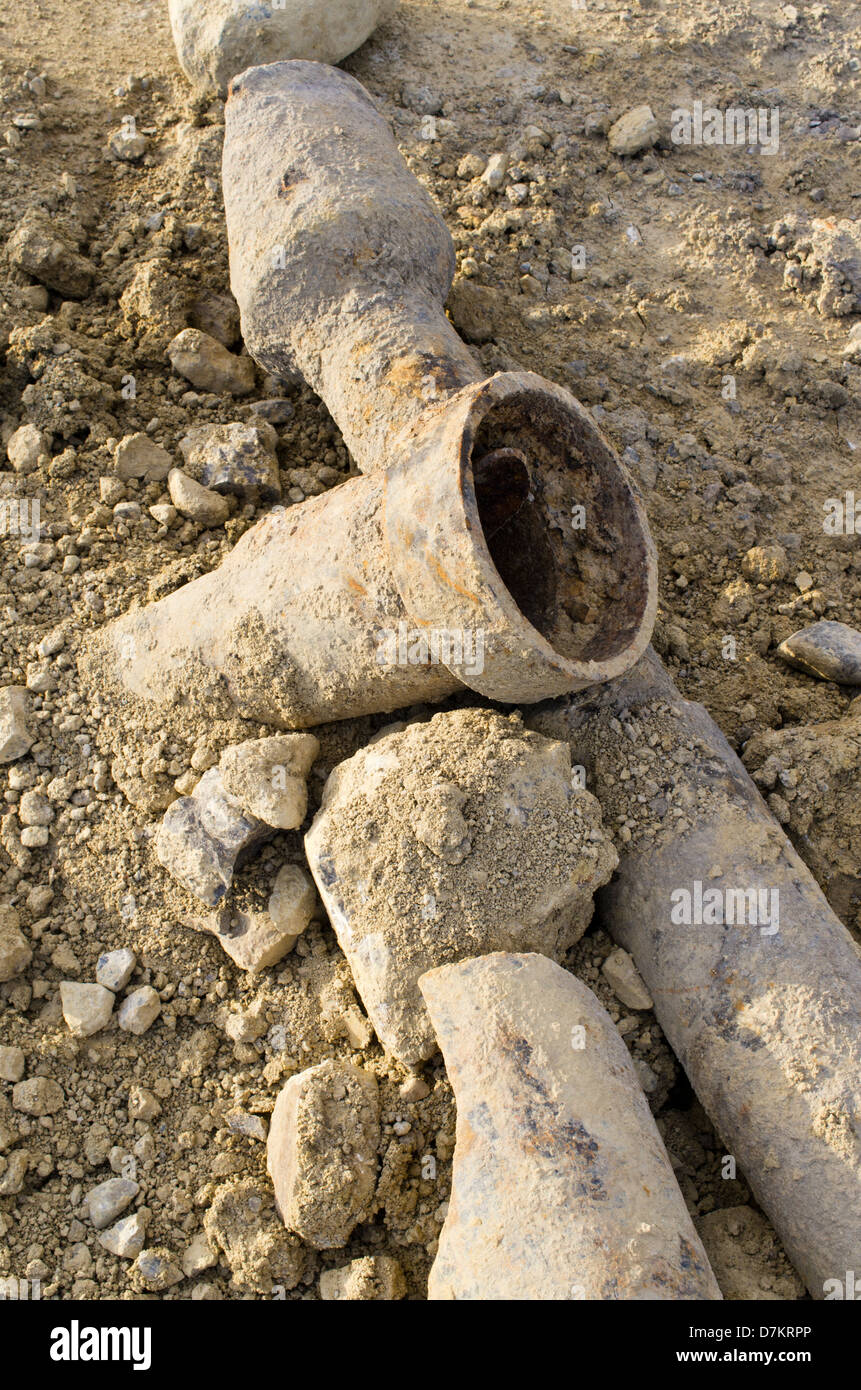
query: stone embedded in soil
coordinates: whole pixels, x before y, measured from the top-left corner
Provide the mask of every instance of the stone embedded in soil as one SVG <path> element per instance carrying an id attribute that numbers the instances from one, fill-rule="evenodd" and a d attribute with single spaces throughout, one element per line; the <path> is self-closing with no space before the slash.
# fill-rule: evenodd
<path id="1" fill-rule="evenodd" d="M 721 1209 L 701 1217 L 696 1224 L 725 1300 L 798 1300 L 805 1296 L 804 1285 L 790 1264 L 773 1230 L 763 1216 L 749 1206 L 742 1205 Z"/>
<path id="2" fill-rule="evenodd" d="M 124 1031 L 137 1035 L 143 1035 L 156 1020 L 161 1010 L 161 1002 L 155 989 L 150 986 L 142 986 L 123 999 L 118 1012 L 119 1027 Z"/>
<path id="3" fill-rule="evenodd" d="M 456 1101 L 456 1135 L 450 1204 L 427 1288 L 431 1300 L 698 1299 L 720 1297 L 627 1050 L 609 1016 L 584 984 L 545 956 L 497 953 L 439 968 L 422 977 L 421 986 L 436 1029 Z"/>
<path id="4" fill-rule="evenodd" d="M 50 442 L 47 436 L 33 424 L 25 423 L 17 428 L 9 438 L 6 447 L 7 458 L 13 471 L 21 475 L 27 475 L 33 472 L 50 457 Z"/>
<path id="5" fill-rule="evenodd" d="M 140 1251 L 135 1262 L 134 1270 L 144 1288 L 153 1292 L 161 1292 L 183 1281 L 185 1275 L 174 1259 L 172 1252 L 165 1247 L 154 1247 Z"/>
<path id="6" fill-rule="evenodd" d="M 0 983 L 11 980 L 22 973 L 30 963 L 33 953 L 31 948 L 20 928 L 20 919 L 16 910 L 9 905 L 0 904 Z"/>
<path id="7" fill-rule="evenodd" d="M 126 1217 L 122 1218 L 112 1226 L 100 1232 L 98 1239 L 100 1245 L 110 1253 L 125 1259 L 133 1259 L 138 1256 L 143 1248 L 146 1236 L 146 1221 L 138 1211 Z"/>
<path id="8" fill-rule="evenodd" d="M 239 803 L 247 814 L 273 827 L 284 830 L 297 828 L 303 822 L 307 808 L 307 778 L 312 764 L 319 752 L 319 742 L 312 734 L 296 733 L 247 741 L 227 748 L 221 755 L 219 767 L 225 792 Z"/>
<path id="9" fill-rule="evenodd" d="M 173 468 L 168 476 L 168 486 L 172 504 L 180 514 L 197 524 L 208 527 L 223 526 L 230 514 L 229 504 L 221 494 L 209 490 L 196 482 L 180 469 Z"/>
<path id="10" fill-rule="evenodd" d="M 128 948 L 121 948 L 116 950 L 102 954 L 98 959 L 95 973 L 98 984 L 115 993 L 124 988 L 130 979 L 137 962 L 135 952 Z"/>
<path id="11" fill-rule="evenodd" d="M 499 949 L 535 950 L 560 959 L 588 927 L 594 891 L 609 880 L 618 858 L 603 829 L 599 804 L 588 792 L 572 786 L 570 747 L 524 730 L 519 718 L 482 710 L 460 710 L 385 735 L 334 769 L 325 786 L 322 805 L 305 840 L 309 863 L 370 1019 L 383 1045 L 407 1066 L 431 1057 L 437 1045 L 418 986 L 418 976 L 435 965 Z"/>
<path id="12" fill-rule="evenodd" d="M 136 163 L 147 153 L 148 145 L 147 137 L 124 127 L 117 131 L 112 133 L 108 143 L 110 151 L 117 159 L 129 163 Z"/>
<path id="13" fill-rule="evenodd" d="M 807 674 L 838 683 L 856 686 L 861 685 L 861 632 L 843 623 L 832 621 L 822 621 L 798 631 L 781 643 L 777 650 L 784 661 Z"/>
<path id="14" fill-rule="evenodd" d="M 114 1222 L 136 1197 L 140 1189 L 138 1183 L 130 1179 L 115 1177 L 102 1182 L 90 1190 L 87 1196 L 87 1208 L 91 1222 L 97 1230 L 103 1230 Z"/>
<path id="15" fill-rule="evenodd" d="M 649 105 L 641 104 L 622 115 L 610 128 L 608 135 L 609 148 L 614 155 L 632 155 L 649 148 L 657 142 L 660 134 L 660 128 Z"/>
<path id="16" fill-rule="evenodd" d="M 312 919 L 316 908 L 317 896 L 314 883 L 300 865 L 290 864 L 282 867 L 277 876 L 269 899 L 268 912 L 275 929 L 293 940 L 293 944 L 305 930 Z"/>
<path id="17" fill-rule="evenodd" d="M 197 329 L 183 329 L 169 344 L 167 351 L 173 369 L 192 383 L 198 390 L 220 394 L 246 395 L 254 389 L 255 380 L 254 365 L 250 357 L 239 357 L 231 353 L 221 343 Z"/>
<path id="18" fill-rule="evenodd" d="M 183 1273 L 187 1277 L 193 1277 L 218 1263 L 218 1255 L 213 1249 L 205 1233 L 201 1231 L 192 1240 L 183 1253 L 181 1259 Z"/>
<path id="19" fill-rule="evenodd" d="M 13 1086 L 12 1103 L 14 1109 L 31 1116 L 40 1117 L 53 1114 L 64 1106 L 65 1098 L 63 1090 L 59 1084 L 51 1078 L 41 1077 L 32 1077 Z"/>
<path id="20" fill-rule="evenodd" d="M 616 996 L 626 1007 L 639 1010 L 653 1008 L 653 1000 L 629 953 L 622 948 L 616 948 L 607 958 L 600 969 Z"/>
<path id="21" fill-rule="evenodd" d="M 81 300 L 90 293 L 96 272 L 93 264 L 79 254 L 46 214 L 34 210 L 26 213 L 9 238 L 6 249 L 9 260 L 18 269 L 30 275 L 48 288 L 55 291 L 66 299 Z"/>
<path id="22" fill-rule="evenodd" d="M 24 756 L 33 745 L 34 739 L 27 726 L 28 702 L 29 697 L 26 688 L 22 686 L 7 686 L 0 689 L 0 764 L 12 762 Z"/>
<path id="23" fill-rule="evenodd" d="M 271 828 L 254 817 L 245 814 L 237 801 L 226 793 L 219 768 L 211 768 L 200 780 L 192 795 L 175 800 L 169 807 L 156 836 L 155 847 L 157 858 L 173 877 L 204 903 L 215 907 L 223 899 L 232 882 L 234 870 L 250 851 L 273 833 Z"/>
<path id="24" fill-rule="evenodd" d="M 70 1032 L 76 1037 L 88 1037 L 98 1032 L 107 1025 L 112 1013 L 115 1000 L 114 994 L 102 985 L 65 981 L 60 984 L 60 996 L 63 1015 Z"/>
<path id="25" fill-rule="evenodd" d="M 342 1268 L 325 1270 L 320 1276 L 319 1284 L 320 1298 L 325 1301 L 396 1301 L 404 1298 L 407 1292 L 406 1283 L 401 1266 L 394 1257 L 386 1255 L 374 1255 L 357 1258 Z"/>
<path id="26" fill-rule="evenodd" d="M 317 0 L 281 0 L 280 4 L 250 9 L 244 0 L 208 0 L 204 7 L 195 0 L 170 0 L 169 13 L 179 63 L 191 83 L 200 90 L 225 96 L 230 79 L 250 67 L 294 58 L 335 65 L 359 47 L 393 8 L 393 0 L 328 0 L 322 7 Z"/>
<path id="27" fill-rule="evenodd" d="M 114 452 L 114 468 L 116 477 L 122 480 L 137 479 L 144 479 L 148 482 L 160 482 L 166 479 L 173 466 L 173 461 L 169 453 L 145 434 L 139 432 L 131 435 L 124 436 L 117 445 Z"/>
<path id="28" fill-rule="evenodd" d="M 301 1242 L 286 1230 L 278 1217 L 272 1192 L 266 1183 L 255 1179 L 247 1179 L 220 1187 L 204 1217 L 204 1231 L 212 1247 L 223 1254 L 237 1288 L 259 1293 L 271 1293 L 273 1285 L 292 1290 L 302 1278 L 307 1264 L 307 1254 Z"/>
<path id="29" fill-rule="evenodd" d="M 277 434 L 269 423 L 262 421 L 258 423 L 233 422 L 228 424 L 195 426 L 178 442 L 185 461 L 185 471 L 200 484 L 217 492 L 233 494 L 245 501 L 273 502 L 281 497 L 280 475 L 276 452 Z"/>
<path id="30" fill-rule="evenodd" d="M 22 1048 L 12 1045 L 0 1045 L 0 1080 L 12 1083 L 16 1083 L 23 1078 L 25 1067 L 25 1056 Z"/>
<path id="31" fill-rule="evenodd" d="M 299 934 L 294 929 L 302 919 L 295 911 L 287 920 L 287 931 L 275 922 L 269 912 L 247 911 L 229 904 L 222 904 L 208 917 L 190 917 L 186 922 L 192 929 L 209 933 L 215 936 L 225 951 L 240 969 L 255 974 L 275 964 L 295 947 Z"/>
<path id="32" fill-rule="evenodd" d="M 274 1185 L 277 1204 L 286 1227 L 316 1249 L 339 1248 L 346 1244 L 356 1224 L 370 1216 L 376 1181 L 380 1132 L 379 1101 L 375 1076 L 347 1063 L 329 1059 L 292 1077 L 280 1092 L 271 1118 L 266 1164 Z"/>

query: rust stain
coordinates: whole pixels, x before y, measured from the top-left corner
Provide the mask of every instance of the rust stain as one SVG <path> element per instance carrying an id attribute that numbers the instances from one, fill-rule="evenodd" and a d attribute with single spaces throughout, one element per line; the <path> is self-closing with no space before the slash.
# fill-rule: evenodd
<path id="1" fill-rule="evenodd" d="M 481 602 L 479 596 L 458 583 L 450 576 L 436 556 L 426 549 L 425 556 L 429 568 L 434 569 L 442 581 L 455 592 L 466 598 L 471 602 L 477 605 Z"/>

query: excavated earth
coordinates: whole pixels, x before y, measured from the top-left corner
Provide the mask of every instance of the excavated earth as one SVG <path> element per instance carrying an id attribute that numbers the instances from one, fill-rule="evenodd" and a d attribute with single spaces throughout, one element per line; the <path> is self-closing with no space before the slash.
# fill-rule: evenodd
<path id="1" fill-rule="evenodd" d="M 104 622 L 213 568 L 269 504 L 232 503 L 223 525 L 154 517 L 165 482 L 113 482 L 115 443 L 141 431 L 181 464 L 179 442 L 193 426 L 255 420 L 254 404 L 272 399 L 284 506 L 338 485 L 352 466 L 328 412 L 303 385 L 257 377 L 247 396 L 194 389 L 172 369 L 164 348 L 182 327 L 199 327 L 238 351 L 220 186 L 223 107 L 194 98 L 177 65 L 162 0 L 11 0 L 0 17 L 0 441 L 31 423 L 49 438 L 31 471 L 14 472 L 0 448 L 0 501 L 40 501 L 43 546 L 6 524 L 0 533 L 0 686 L 27 685 L 33 748 L 0 768 L 0 912 L 13 908 L 34 955 L 26 969 L 0 985 L 4 1077 L 0 1081 L 0 1275 L 40 1281 L 43 1298 L 320 1298 L 321 1275 L 369 1254 L 397 1259 L 408 1298 L 424 1298 L 448 1198 L 456 1116 L 439 1054 L 412 1080 L 361 1026 L 350 971 L 322 909 L 289 956 L 255 977 L 236 969 L 215 940 L 186 926 L 197 904 L 158 865 L 152 839 L 163 809 L 231 744 L 272 731 L 236 718 L 146 730 L 146 749 L 78 682 L 77 653 Z M 686 697 L 702 701 L 755 774 L 775 813 L 859 939 L 859 692 L 791 669 L 775 650 L 795 630 L 821 618 L 861 623 L 861 544 L 855 530 L 825 531 L 826 503 L 860 487 L 861 380 L 858 140 L 861 132 L 859 4 L 780 5 L 774 0 L 586 0 L 402 0 L 398 13 L 345 65 L 377 98 L 411 167 L 439 204 L 456 243 L 459 267 L 448 312 L 489 371 L 527 368 L 565 385 L 587 405 L 641 482 L 661 557 L 661 602 L 654 642 Z M 379 1081 L 381 1136 L 374 1210 L 339 1251 L 291 1247 L 287 1279 L 242 1204 L 270 1211 L 264 1135 L 278 1092 L 291 1075 L 331 1058 L 360 1065 Z M 806 1298 L 775 1236 L 696 1101 L 649 1008 L 623 1004 L 601 968 L 614 947 L 597 917 L 565 961 L 606 1006 L 631 1052 L 688 1205 L 728 1298 Z M 61 1013 L 60 982 L 93 980 L 99 955 L 123 947 L 136 953 L 132 987 L 157 991 L 161 1013 L 141 1037 L 112 1025 L 87 1039 L 72 1036 Z M 780 109 L 779 150 L 673 144 L 670 112 L 694 103 Z M 148 1244 L 164 1257 L 151 1279 L 102 1246 L 86 1214 L 86 1193 L 113 1176 L 133 1179 Z M 26 214 L 38 213 L 94 267 L 71 300 L 15 266 L 8 242 Z M 390 720 L 381 716 L 318 729 L 322 752 L 311 773 L 308 827 L 328 772 Z M 657 145 L 628 158 L 610 152 L 609 125 L 636 104 L 649 103 L 661 130 Z M 280 832 L 239 876 L 239 896 L 303 855 L 301 831 Z M 50 789 L 48 835 L 22 835 L 21 797 Z M 602 810 L 617 844 L 631 837 L 624 798 L 609 797 Z M 17 1050 L 44 1103 L 16 1108 Z M 510 160 L 499 190 L 479 178 L 493 154 Z M 838 235 L 845 252 L 838 288 L 826 261 Z"/>

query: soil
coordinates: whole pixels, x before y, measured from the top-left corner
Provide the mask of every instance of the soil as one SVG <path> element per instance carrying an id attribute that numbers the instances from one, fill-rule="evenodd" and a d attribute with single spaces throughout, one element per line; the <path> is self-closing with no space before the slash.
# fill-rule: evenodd
<path id="1" fill-rule="evenodd" d="M 408 1077 L 375 1042 L 356 1048 L 343 1021 L 357 1005 L 346 962 L 322 911 L 286 960 L 257 978 L 238 972 L 215 941 L 184 926 L 195 905 L 156 863 L 152 839 L 161 807 L 228 744 L 272 731 L 237 718 L 152 731 L 148 756 L 123 761 L 124 731 L 78 681 L 76 657 L 88 633 L 215 567 L 265 507 L 235 502 L 224 527 L 160 523 L 147 509 L 167 500 L 165 484 L 128 481 L 106 506 L 98 479 L 112 475 L 115 442 L 142 430 L 181 464 L 178 444 L 192 426 L 250 419 L 253 401 L 288 397 L 293 413 L 276 427 L 285 506 L 325 490 L 355 472 L 328 412 L 306 387 L 259 377 L 251 397 L 202 393 L 171 371 L 164 348 L 181 327 L 200 326 L 238 351 L 219 178 L 222 106 L 195 100 L 176 64 L 165 4 L 149 0 L 10 0 L 0 21 L 0 248 L 35 209 L 96 269 L 90 293 L 73 301 L 42 289 L 0 252 L 0 444 L 29 422 L 49 436 L 48 453 L 31 473 L 0 472 L 0 500 L 39 499 L 45 548 L 24 564 L 26 536 L 0 534 L 0 685 L 30 685 L 30 754 L 0 768 L 0 904 L 15 908 L 34 956 L 27 970 L 0 986 L 3 1047 L 23 1049 L 27 1075 L 60 1083 L 63 1108 L 34 1117 L 12 1107 L 12 1081 L 0 1082 L 0 1275 L 40 1280 L 43 1298 L 318 1298 L 320 1272 L 375 1253 L 397 1258 L 411 1298 L 422 1298 L 445 1212 L 455 1128 L 451 1093 L 439 1056 L 423 1069 L 428 1095 L 407 1101 L 398 1090 Z M 854 691 L 795 672 L 775 655 L 781 640 L 822 615 L 857 627 L 861 618 L 861 545 L 855 532 L 826 533 L 823 504 L 859 486 L 861 352 L 848 336 L 859 316 L 857 262 L 837 284 L 821 245 L 845 222 L 858 231 L 861 6 L 699 1 L 403 0 L 397 13 L 346 66 L 376 96 L 413 170 L 439 203 L 456 243 L 460 270 L 448 307 L 489 371 L 526 367 L 566 386 L 586 404 L 641 482 L 661 560 L 661 607 L 654 641 L 685 696 L 701 701 L 756 771 L 775 753 L 780 818 L 857 937 L 858 808 L 817 837 L 835 765 L 857 767 L 858 722 L 845 720 Z M 379 1079 L 383 1131 L 376 1213 L 340 1251 L 307 1251 L 289 1290 L 235 1221 L 206 1266 L 161 1290 L 143 1289 L 129 1262 L 104 1250 L 86 1216 L 85 1193 L 114 1174 L 135 1178 L 148 1244 L 178 1264 L 250 1184 L 268 1194 L 261 1129 L 287 1077 L 330 1056 L 361 1064 Z M 752 1206 L 744 1176 L 723 1176 L 721 1145 L 649 1011 L 627 1011 L 599 971 L 613 943 L 596 926 L 573 947 L 567 962 L 609 1008 L 636 1060 L 692 1215 Z M 129 990 L 151 983 L 163 1008 L 142 1038 L 111 1027 L 87 1040 L 70 1036 L 59 1005 L 61 980 L 92 981 L 100 953 L 128 945 L 138 957 Z M 780 109 L 780 149 L 673 144 L 671 111 L 694 104 Z M 746 1238 L 743 1288 L 803 1297 L 769 1228 L 736 1215 L 720 1230 Z M 323 751 L 311 774 L 310 819 L 327 773 L 391 717 L 316 729 Z M 662 134 L 653 149 L 620 159 L 607 146 L 610 123 L 639 102 L 649 102 Z M 44 791 L 54 811 L 45 847 L 23 845 L 17 809 L 26 790 Z M 300 832 L 275 838 L 256 865 L 263 877 L 304 858 Z M 119 158 L 108 142 L 131 116 L 147 147 L 135 163 Z M 777 544 L 786 555 L 781 578 L 761 578 L 746 553 Z M 477 176 L 490 155 L 510 156 L 503 188 L 491 192 Z M 808 778 L 809 747 L 818 740 L 821 774 Z"/>

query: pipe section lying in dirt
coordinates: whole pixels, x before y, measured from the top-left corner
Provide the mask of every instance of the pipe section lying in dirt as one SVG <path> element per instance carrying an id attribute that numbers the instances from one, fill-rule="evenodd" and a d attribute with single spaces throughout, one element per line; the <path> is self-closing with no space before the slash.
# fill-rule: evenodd
<path id="1" fill-rule="evenodd" d="M 606 1011 L 588 988 L 567 971 L 542 955 L 495 953 L 431 970 L 419 981 L 456 1095 L 457 1117 L 451 1200 L 429 1283 L 429 1299 L 504 1300 L 637 1300 L 720 1299 L 721 1295 L 694 1227 L 625 1045 Z"/>
<path id="2" fill-rule="evenodd" d="M 284 727 L 299 727 L 441 698 L 463 686 L 501 702 L 535 702 L 621 675 L 643 652 L 652 630 L 657 597 L 655 554 L 638 491 L 607 442 L 581 406 L 564 389 L 529 373 L 504 373 L 482 381 L 473 358 L 446 318 L 442 306 L 454 272 L 454 247 L 436 208 L 404 164 L 389 128 L 359 84 L 343 72 L 313 63 L 287 62 L 249 70 L 231 85 L 223 166 L 233 284 L 249 349 L 268 371 L 302 373 L 327 402 L 365 476 L 257 523 L 217 571 L 108 627 L 97 641 L 103 679 L 159 704 L 226 696 L 241 713 Z"/>
<path id="3" fill-rule="evenodd" d="M 616 839 L 620 862 L 615 880 L 598 895 L 598 912 L 615 939 L 631 952 L 654 1000 L 657 1017 L 697 1094 L 814 1298 L 823 1298 L 823 1284 L 856 1268 L 861 1242 L 861 953 L 772 816 L 741 763 L 703 707 L 685 701 L 651 650 L 632 672 L 616 682 L 531 713 L 527 723 L 548 737 L 568 738 L 610 820 L 629 809 L 629 840 Z M 664 823 L 647 812 L 641 824 L 635 812 L 649 805 L 666 811 Z"/>

